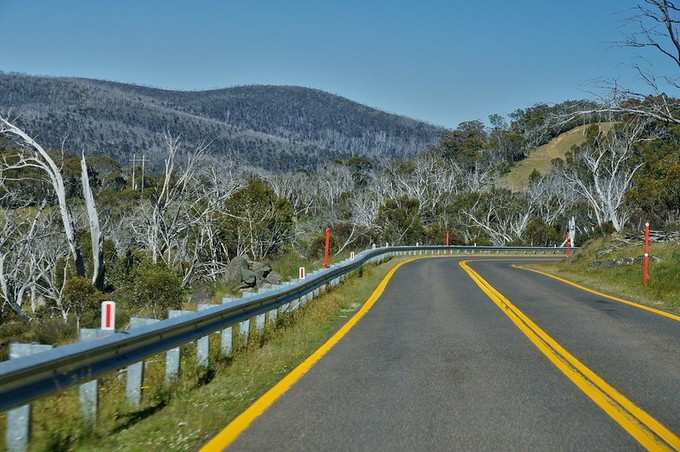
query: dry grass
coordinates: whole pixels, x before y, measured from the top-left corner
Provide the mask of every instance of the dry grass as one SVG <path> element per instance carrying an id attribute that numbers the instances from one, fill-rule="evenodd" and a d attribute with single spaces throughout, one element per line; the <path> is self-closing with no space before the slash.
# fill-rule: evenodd
<path id="1" fill-rule="evenodd" d="M 541 146 L 530 152 L 529 156 L 515 165 L 507 175 L 503 176 L 500 180 L 500 185 L 513 191 L 527 191 L 529 177 L 534 169 L 543 175 L 547 174 L 550 171 L 552 159 L 560 158 L 564 159 L 565 155 L 569 151 L 575 146 L 582 144 L 585 140 L 585 132 L 589 125 L 583 125 L 575 128 L 558 136 L 546 144 Z M 600 126 L 605 130 L 609 130 L 613 123 L 602 123 Z"/>
<path id="2" fill-rule="evenodd" d="M 619 247 L 610 239 L 598 239 L 590 242 L 571 258 L 555 264 L 533 264 L 529 266 L 556 274 L 588 287 L 671 312 L 680 313 L 680 245 L 672 243 L 660 244 L 652 244 L 651 255 L 661 260 L 651 264 L 650 275 L 650 283 L 646 286 L 642 284 L 642 269 L 639 263 L 616 265 L 607 264 L 613 261 L 640 257 L 642 253 L 642 244 Z"/>

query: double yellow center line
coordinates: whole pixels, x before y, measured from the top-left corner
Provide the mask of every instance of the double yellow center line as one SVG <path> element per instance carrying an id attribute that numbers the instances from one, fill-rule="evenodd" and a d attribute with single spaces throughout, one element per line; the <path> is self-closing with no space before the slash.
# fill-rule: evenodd
<path id="1" fill-rule="evenodd" d="M 458 264 L 487 296 L 558 369 L 595 403 L 644 447 L 649 450 L 680 450 L 680 438 L 658 421 L 625 397 L 572 355 L 529 318 L 503 295 L 494 288 L 463 260 Z"/>

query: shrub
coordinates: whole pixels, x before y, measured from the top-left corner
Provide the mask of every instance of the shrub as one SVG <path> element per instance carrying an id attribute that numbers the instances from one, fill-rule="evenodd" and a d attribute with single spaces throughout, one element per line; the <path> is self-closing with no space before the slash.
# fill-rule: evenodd
<path id="1" fill-rule="evenodd" d="M 147 313 L 156 318 L 163 318 L 168 309 L 181 309 L 184 298 L 184 292 L 181 279 L 170 269 L 163 264 L 144 264 L 135 270 L 129 293 L 130 298 L 128 302 L 131 308 L 140 313 Z"/>
<path id="2" fill-rule="evenodd" d="M 525 234 L 525 240 L 527 244 L 534 246 L 550 246 L 554 244 L 559 244 L 564 240 L 563 234 L 559 229 L 559 227 L 547 225 L 544 221 L 538 218 L 536 218 L 531 220 L 527 226 Z"/>
<path id="3" fill-rule="evenodd" d="M 419 202 L 415 199 L 404 196 L 396 199 L 388 199 L 383 206 L 380 207 L 376 221 L 376 223 L 381 233 L 381 238 L 390 244 L 399 245 L 409 245 L 423 241 L 424 232 L 419 211 Z"/>
<path id="4" fill-rule="evenodd" d="M 99 304 L 102 299 L 101 295 L 86 277 L 74 276 L 67 279 L 64 288 L 64 303 L 70 314 L 75 316 L 83 326 L 95 326 L 98 315 L 98 310 Z"/>

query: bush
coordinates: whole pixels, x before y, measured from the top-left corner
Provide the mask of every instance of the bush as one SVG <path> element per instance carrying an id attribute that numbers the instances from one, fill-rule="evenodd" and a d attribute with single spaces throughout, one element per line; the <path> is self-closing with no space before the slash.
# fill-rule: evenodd
<path id="1" fill-rule="evenodd" d="M 564 233 L 560 230 L 559 225 L 555 226 L 548 225 L 542 220 L 537 218 L 530 221 L 525 232 L 525 242 L 532 246 L 550 246 L 555 244 L 559 245 L 564 239 Z"/>
<path id="2" fill-rule="evenodd" d="M 102 300 L 102 294 L 91 284 L 90 280 L 84 277 L 76 276 L 67 279 L 64 288 L 64 304 L 72 315 L 79 319 L 81 326 L 96 326 L 98 315 L 99 304 Z"/>
<path id="3" fill-rule="evenodd" d="M 136 269 L 131 284 L 128 301 L 130 308 L 141 314 L 149 314 L 155 318 L 164 318 L 168 309 L 181 309 L 184 298 L 184 291 L 181 279 L 170 269 L 163 264 L 153 264 L 147 263 Z"/>
<path id="4" fill-rule="evenodd" d="M 395 199 L 388 199 L 383 206 L 380 207 L 376 220 L 376 224 L 381 232 L 381 238 L 392 245 L 410 245 L 423 241 L 425 231 L 422 225 L 419 209 L 419 201 L 405 196 Z"/>

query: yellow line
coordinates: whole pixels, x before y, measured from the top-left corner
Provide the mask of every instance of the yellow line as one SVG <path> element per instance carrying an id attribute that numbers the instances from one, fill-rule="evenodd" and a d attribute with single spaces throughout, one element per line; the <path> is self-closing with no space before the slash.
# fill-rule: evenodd
<path id="1" fill-rule="evenodd" d="M 373 306 L 379 299 L 390 280 L 399 268 L 406 264 L 423 258 L 413 258 L 398 264 L 388 272 L 360 309 L 332 336 L 313 353 L 275 385 L 264 394 L 231 422 L 219 433 L 200 449 L 203 452 L 222 451 L 234 442 L 241 433 L 258 417 L 264 413 L 267 409 L 299 380 L 348 333 Z M 424 258 L 438 256 L 424 256 Z"/>
<path id="2" fill-rule="evenodd" d="M 644 447 L 649 450 L 680 450 L 680 438 L 659 422 L 620 393 L 573 356 L 484 279 L 463 260 L 458 264 L 486 295 L 559 370 L 595 403 Z"/>
<path id="3" fill-rule="evenodd" d="M 234 442 L 237 438 L 255 419 L 261 415 L 279 398 L 307 373 L 323 356 L 327 354 L 372 307 L 382 294 L 389 281 L 400 267 L 406 264 L 417 260 L 433 258 L 447 258 L 458 257 L 477 258 L 476 254 L 453 254 L 449 255 L 426 255 L 413 257 L 396 265 L 386 275 L 357 313 L 351 318 L 330 338 L 311 355 L 233 420 L 220 432 L 201 448 L 202 452 L 222 451 Z M 482 255 L 478 257 L 484 260 L 494 260 L 518 257 L 530 260 L 552 256 L 509 255 L 489 256 Z"/>
<path id="4" fill-rule="evenodd" d="M 579 289 L 610 300 L 624 304 L 649 312 L 677 321 L 680 321 L 680 315 L 676 315 L 668 312 L 627 300 L 592 289 L 583 286 L 571 281 L 547 272 L 523 266 L 513 265 L 513 267 L 533 272 L 548 277 Z"/>

